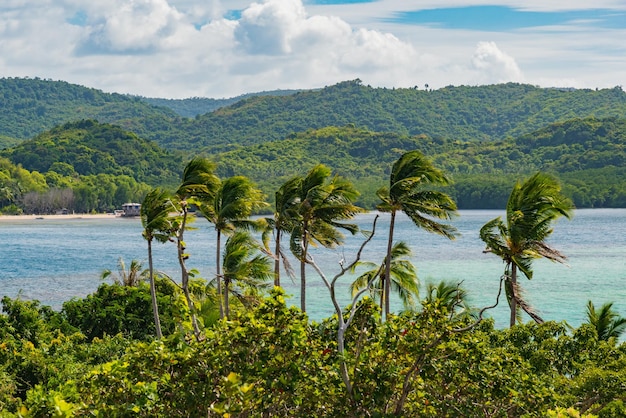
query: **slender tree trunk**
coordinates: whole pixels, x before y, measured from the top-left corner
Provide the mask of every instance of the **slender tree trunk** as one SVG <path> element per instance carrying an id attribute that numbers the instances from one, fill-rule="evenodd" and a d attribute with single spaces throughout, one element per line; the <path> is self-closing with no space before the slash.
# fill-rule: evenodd
<path id="1" fill-rule="evenodd" d="M 274 270 L 274 286 L 280 286 L 280 256 L 281 258 L 280 248 L 281 230 L 277 224 L 276 229 L 275 255 Z"/>
<path id="2" fill-rule="evenodd" d="M 339 323 L 337 336 L 338 352 L 341 363 L 340 364 L 340 370 L 343 381 L 346 387 L 346 390 L 351 400 L 354 398 L 353 387 L 350 378 L 346 358 L 344 354 L 345 350 L 345 334 L 347 327 L 343 320 L 341 310 L 338 315 L 339 319 Z"/>
<path id="3" fill-rule="evenodd" d="M 390 283 L 391 261 L 391 256 L 393 244 L 393 238 L 394 232 L 396 211 L 394 209 L 391 213 L 388 242 L 386 259 L 385 260 L 385 272 L 383 280 L 383 293 L 381 298 L 384 300 L 384 315 L 385 320 L 388 318 L 390 310 Z M 383 306 L 381 306 L 381 311 L 383 308 Z"/>
<path id="4" fill-rule="evenodd" d="M 303 225 L 302 244 L 303 247 L 302 252 L 302 258 L 300 266 L 301 274 L 301 286 L 300 290 L 301 296 L 301 308 L 302 312 L 306 312 L 306 264 L 308 248 L 308 236 L 307 231 L 308 225 L 305 221 Z"/>
<path id="5" fill-rule="evenodd" d="M 516 291 L 517 285 L 516 287 L 517 279 L 517 266 L 513 263 L 512 263 L 510 283 L 511 281 L 511 290 L 510 313 L 510 327 L 513 327 L 516 323 L 517 315 L 517 298 Z"/>
<path id="6" fill-rule="evenodd" d="M 225 276 L 223 285 L 224 293 L 224 314 L 227 319 L 229 316 L 229 280 L 225 279 L 227 278 Z"/>
<path id="7" fill-rule="evenodd" d="M 183 290 L 190 313 L 192 326 L 195 337 L 197 341 L 201 341 L 201 333 L 197 321 L 195 307 L 189 291 L 189 271 L 186 269 L 183 242 L 184 232 L 186 227 L 187 215 L 187 209 L 183 208 L 183 219 L 181 227 L 177 234 L 177 238 L 178 258 L 181 269 L 181 286 Z"/>
<path id="8" fill-rule="evenodd" d="M 218 299 L 220 319 L 224 318 L 223 293 L 221 279 L 221 264 L 220 260 L 221 238 L 221 231 L 217 228 L 216 259 L 216 278 Z"/>
<path id="9" fill-rule="evenodd" d="M 162 333 L 159 315 L 157 300 L 155 281 L 154 274 L 153 266 L 152 247 L 152 240 L 148 240 L 148 259 L 149 263 L 150 285 L 151 299 L 152 303 L 153 313 L 157 338 L 160 339 L 162 338 Z"/>

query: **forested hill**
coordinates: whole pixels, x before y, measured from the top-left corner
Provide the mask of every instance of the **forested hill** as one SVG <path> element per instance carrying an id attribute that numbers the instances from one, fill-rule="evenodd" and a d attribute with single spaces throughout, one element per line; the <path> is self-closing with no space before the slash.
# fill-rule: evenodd
<path id="1" fill-rule="evenodd" d="M 626 207 L 626 118 L 585 118 L 556 123 L 528 135 L 494 142 L 466 142 L 423 135 L 408 136 L 390 132 L 374 132 L 351 125 L 318 129 L 290 135 L 286 139 L 243 147 L 209 156 L 217 162 L 218 174 L 223 178 L 238 175 L 245 175 L 260 185 L 270 199 L 282 183 L 296 174 L 302 174 L 320 162 L 354 182 L 361 194 L 359 204 L 372 209 L 377 202 L 376 190 L 387 183 L 390 168 L 402 153 L 415 149 L 420 150 L 451 176 L 455 184 L 448 190 L 462 208 L 503 208 L 513 183 L 539 170 L 553 173 L 562 181 L 566 194 L 573 198 L 578 207 Z M 171 188 L 177 184 L 184 165 L 184 158 L 174 151 L 165 151 L 156 145 L 118 127 L 89 120 L 59 126 L 0 154 L 27 170 L 55 179 L 60 175 L 69 180 L 75 176 L 128 176 L 140 183 Z"/>
<path id="2" fill-rule="evenodd" d="M 13 164 L 18 164 L 30 171 L 45 173 L 52 171 L 64 176 L 80 175 L 85 176 L 103 174 L 118 176 L 125 175 L 141 182 L 156 186 L 171 186 L 178 183 L 183 162 L 182 154 L 164 150 L 154 143 L 141 138 L 114 125 L 100 123 L 93 120 L 83 120 L 62 125 L 40 134 L 31 140 L 24 141 L 16 147 L 0 151 L 0 157 L 8 158 Z"/>
<path id="3" fill-rule="evenodd" d="M 424 135 L 406 136 L 393 133 L 376 133 L 349 125 L 344 127 L 328 127 L 291 135 L 287 139 L 246 147 L 215 155 L 221 176 L 241 174 L 257 180 L 267 192 L 273 190 L 291 175 L 298 174 L 320 162 L 332 167 L 336 172 L 353 180 L 362 194 L 361 203 L 370 208 L 376 203 L 375 190 L 387 182 L 390 166 L 404 151 L 419 149 L 452 176 L 455 183 L 451 190 L 461 208 L 503 208 L 512 185 L 523 176 L 542 170 L 555 174 L 562 180 L 567 194 L 573 197 L 578 207 L 626 207 L 626 119 L 604 119 L 586 118 L 557 123 L 529 135 L 496 142 L 464 142 L 439 138 L 431 138 Z"/>
<path id="4" fill-rule="evenodd" d="M 84 119 L 96 119 L 101 122 L 111 122 L 129 129 L 142 136 L 148 131 L 160 132 L 167 131 L 179 116 L 172 110 L 151 105 L 138 98 L 119 94 L 109 94 L 102 91 L 65 82 L 39 79 L 0 78 L 0 146 L 4 147 L 19 140 L 29 139 L 47 130 L 64 123 Z"/>
<path id="5" fill-rule="evenodd" d="M 247 145 L 280 139 L 292 133 L 329 126 L 341 126 L 351 123 L 375 132 L 393 132 L 404 135 L 426 134 L 431 137 L 467 141 L 483 141 L 500 140 L 529 133 L 552 123 L 578 117 L 605 117 L 609 116 L 626 117 L 626 94 L 620 87 L 595 91 L 548 89 L 518 84 L 509 84 L 475 87 L 450 87 L 429 91 L 413 89 L 377 89 L 365 86 L 357 80 L 337 84 L 318 91 L 307 91 L 284 97 L 254 97 L 197 118 L 188 129 L 193 148 L 226 149 L 234 143 Z M 164 144 L 175 149 L 176 144 Z"/>
<path id="6" fill-rule="evenodd" d="M 434 138 L 468 141 L 492 141 L 516 137 L 533 132 L 555 122 L 576 118 L 597 117 L 626 117 L 626 93 L 619 88 L 596 90 L 548 89 L 513 83 L 478 87 L 448 87 L 437 90 L 370 88 L 357 80 L 344 82 L 318 90 L 311 90 L 283 96 L 254 96 L 192 119 L 183 118 L 170 109 L 150 105 L 140 98 L 107 93 L 63 82 L 34 79 L 6 79 L 0 79 L 0 148 L 11 144 L 13 138 L 24 140 L 64 122 L 89 118 L 120 125 L 144 138 L 151 139 L 168 149 L 178 149 L 187 152 L 215 152 L 282 139 L 291 134 L 313 129 L 350 124 L 376 132 L 389 132 L 410 136 L 424 134 Z"/>

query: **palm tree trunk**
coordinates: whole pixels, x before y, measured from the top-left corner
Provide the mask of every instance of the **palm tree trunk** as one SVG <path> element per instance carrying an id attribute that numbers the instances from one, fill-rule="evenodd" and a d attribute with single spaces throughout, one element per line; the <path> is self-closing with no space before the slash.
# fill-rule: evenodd
<path id="1" fill-rule="evenodd" d="M 390 291 L 390 284 L 391 262 L 391 256 L 393 245 L 393 236 L 394 232 L 396 211 L 394 209 L 391 213 L 388 242 L 387 253 L 385 261 L 385 273 L 383 279 L 383 293 L 380 299 L 384 300 L 384 316 L 385 321 L 389 315 L 390 309 L 390 303 L 389 299 Z M 381 311 L 383 308 L 383 306 L 381 306 Z"/>
<path id="2" fill-rule="evenodd" d="M 280 248 L 281 230 L 277 224 L 276 229 L 276 239 L 275 248 L 274 277 L 274 286 L 280 286 Z"/>
<path id="3" fill-rule="evenodd" d="M 517 316 L 517 297 L 516 293 L 517 271 L 517 266 L 512 262 L 511 276 L 510 280 L 511 284 L 511 290 L 510 313 L 510 327 L 512 327 L 516 324 Z"/>
<path id="4" fill-rule="evenodd" d="M 201 333 L 197 321 L 195 307 L 189 291 L 189 273 L 187 269 L 186 270 L 183 242 L 184 233 L 186 226 L 187 217 L 188 213 L 186 207 L 183 210 L 183 218 L 180 230 L 177 234 L 177 240 L 178 258 L 181 269 L 181 286 L 183 290 L 190 313 L 192 326 L 194 334 L 197 341 L 201 341 Z"/>
<path id="5" fill-rule="evenodd" d="M 308 236 L 306 228 L 309 226 L 305 221 L 303 225 L 302 244 L 303 247 L 302 252 L 302 258 L 300 266 L 301 272 L 301 286 L 300 291 L 301 295 L 301 308 L 302 312 L 306 312 L 306 263 L 308 247 Z"/>
<path id="6" fill-rule="evenodd" d="M 154 276 L 153 263 L 151 240 L 148 240 L 148 258 L 149 264 L 150 284 L 150 288 L 152 305 L 155 325 L 157 339 L 162 339 L 162 333 L 159 315 L 157 301 L 155 282 Z"/>
<path id="7" fill-rule="evenodd" d="M 216 259 L 216 278 L 218 299 L 220 319 L 223 319 L 224 317 L 223 294 L 221 282 L 221 265 L 220 260 L 221 238 L 221 231 L 217 228 Z"/>
<path id="8" fill-rule="evenodd" d="M 229 282 L 230 281 L 225 278 L 224 279 L 224 287 L 223 285 L 224 291 L 224 314 L 227 319 L 229 316 Z"/>

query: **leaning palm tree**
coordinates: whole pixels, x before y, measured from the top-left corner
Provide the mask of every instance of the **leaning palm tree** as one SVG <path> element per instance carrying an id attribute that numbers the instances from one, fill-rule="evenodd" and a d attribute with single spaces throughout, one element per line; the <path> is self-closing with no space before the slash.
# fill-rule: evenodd
<path id="1" fill-rule="evenodd" d="M 283 253 L 281 246 L 281 241 L 283 233 L 290 233 L 298 222 L 300 217 L 298 211 L 298 206 L 300 202 L 300 197 L 298 192 L 304 179 L 300 176 L 296 176 L 284 182 L 275 194 L 275 206 L 273 222 L 275 246 L 274 257 L 274 286 L 280 286 L 280 264 L 281 260 L 285 263 L 287 272 L 292 272 L 287 260 Z"/>
<path id="2" fill-rule="evenodd" d="M 201 336 L 199 327 L 196 316 L 196 311 L 189 287 L 189 280 L 190 276 L 189 271 L 186 266 L 186 262 L 188 255 L 185 250 L 184 233 L 187 229 L 190 221 L 188 217 L 190 207 L 199 204 L 199 202 L 210 200 L 214 196 L 219 185 L 219 178 L 214 174 L 215 166 L 212 162 L 204 158 L 193 158 L 186 166 L 183 173 L 182 181 L 176 192 L 177 205 L 180 209 L 180 215 L 174 218 L 176 230 L 177 251 L 179 264 L 181 268 L 181 286 L 190 312 L 193 331 L 196 339 L 199 340 Z"/>
<path id="3" fill-rule="evenodd" d="M 179 212 L 179 208 L 175 205 L 167 192 L 161 189 L 157 188 L 149 192 L 146 196 L 141 206 L 140 213 L 143 230 L 142 235 L 148 244 L 148 251 L 149 273 L 151 298 L 157 338 L 162 338 L 162 334 L 158 309 L 153 265 L 152 244 L 154 240 L 161 243 L 169 242 L 176 230 L 175 225 L 170 214 Z"/>
<path id="4" fill-rule="evenodd" d="M 297 193 L 298 204 L 297 209 L 298 214 L 291 233 L 290 246 L 292 252 L 300 262 L 301 295 L 301 311 L 306 312 L 306 265 L 308 261 L 309 244 L 316 243 L 329 248 L 339 244 L 343 241 L 343 235 L 337 228 L 342 228 L 354 234 L 358 229 L 358 225 L 339 222 L 343 220 L 351 219 L 363 210 L 352 203 L 360 195 L 348 180 L 338 176 L 331 177 L 331 170 L 320 163 L 308 172 L 307 176 L 303 178 Z"/>
<path id="5" fill-rule="evenodd" d="M 419 292 L 419 283 L 416 270 L 411 261 L 412 252 L 409 246 L 403 242 L 399 242 L 394 245 L 392 249 L 390 273 L 391 283 L 391 290 L 398 294 L 406 310 L 413 310 L 416 305 L 416 298 Z M 351 285 L 351 290 L 353 297 L 357 294 L 371 282 L 370 295 L 375 299 L 379 298 L 382 310 L 384 306 L 383 289 L 382 287 L 383 283 L 382 277 L 384 273 L 386 264 L 386 259 L 380 265 L 369 262 L 359 264 L 362 266 L 369 266 L 371 269 L 361 274 Z"/>
<path id="6" fill-rule="evenodd" d="M 433 186 L 447 185 L 450 181 L 442 171 L 434 167 L 430 161 L 419 151 L 411 151 L 402 155 L 394 164 L 391 171 L 389 186 L 378 189 L 377 194 L 382 202 L 376 207 L 382 212 L 387 212 L 391 213 L 387 250 L 385 270 L 383 277 L 384 314 L 386 318 L 390 313 L 389 298 L 391 283 L 391 257 L 396 216 L 398 212 L 404 212 L 416 226 L 430 232 L 438 234 L 450 239 L 454 239 L 456 235 L 456 229 L 448 224 L 438 222 L 437 219 L 450 220 L 456 213 L 456 204 L 449 195 L 432 189 Z"/>
<path id="7" fill-rule="evenodd" d="M 271 279 L 272 275 L 272 264 L 270 258 L 262 253 L 262 248 L 252 237 L 249 232 L 241 230 L 236 230 L 228 239 L 225 245 L 223 257 L 224 316 L 228 317 L 230 313 L 229 294 L 236 291 L 235 286 L 239 289 L 244 289 L 252 294 L 256 294 L 262 288 L 267 286 L 267 281 Z M 244 294 L 236 293 L 242 299 L 246 298 Z"/>
<path id="8" fill-rule="evenodd" d="M 592 301 L 588 301 L 587 310 L 587 322 L 590 324 L 596 329 L 599 340 L 608 340 L 612 338 L 618 339 L 626 330 L 626 318 L 620 316 L 617 312 L 612 309 L 613 303 L 606 303 L 597 311 Z"/>
<path id="9" fill-rule="evenodd" d="M 216 277 L 219 306 L 220 318 L 225 317 L 224 306 L 225 291 L 222 287 L 222 274 L 220 261 L 221 239 L 222 234 L 230 235 L 238 228 L 258 228 L 258 223 L 250 220 L 250 216 L 257 210 L 267 205 L 263 199 L 263 193 L 254 184 L 251 180 L 244 176 L 234 176 L 223 181 L 218 188 L 214 196 L 209 199 L 202 200 L 199 208 L 204 217 L 214 225 L 217 234 L 216 239 Z"/>
<path id="10" fill-rule="evenodd" d="M 488 222 L 480 229 L 480 237 L 487 246 L 486 252 L 491 252 L 500 257 L 505 263 L 505 289 L 510 308 L 510 326 L 515 325 L 521 309 L 537 322 L 543 322 L 523 297 L 517 278 L 519 269 L 529 280 L 533 277 L 532 263 L 534 259 L 542 258 L 562 263 L 566 260 L 565 256 L 547 244 L 546 240 L 553 232 L 552 223 L 561 217 L 571 218 L 574 206 L 570 199 L 563 195 L 558 180 L 547 174 L 539 172 L 522 183 L 518 182 L 514 187 L 507 202 L 506 211 L 506 223 L 499 217 Z"/>

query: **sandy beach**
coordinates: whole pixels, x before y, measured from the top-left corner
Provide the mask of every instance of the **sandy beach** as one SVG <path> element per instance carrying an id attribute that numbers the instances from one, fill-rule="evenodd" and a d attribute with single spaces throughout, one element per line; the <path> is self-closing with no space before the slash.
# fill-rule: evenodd
<path id="1" fill-rule="evenodd" d="M 66 220 L 89 219 L 120 219 L 121 217 L 116 216 L 112 213 L 108 214 L 77 214 L 55 215 L 0 215 L 0 223 L 7 222 L 14 222 L 36 220 Z"/>

